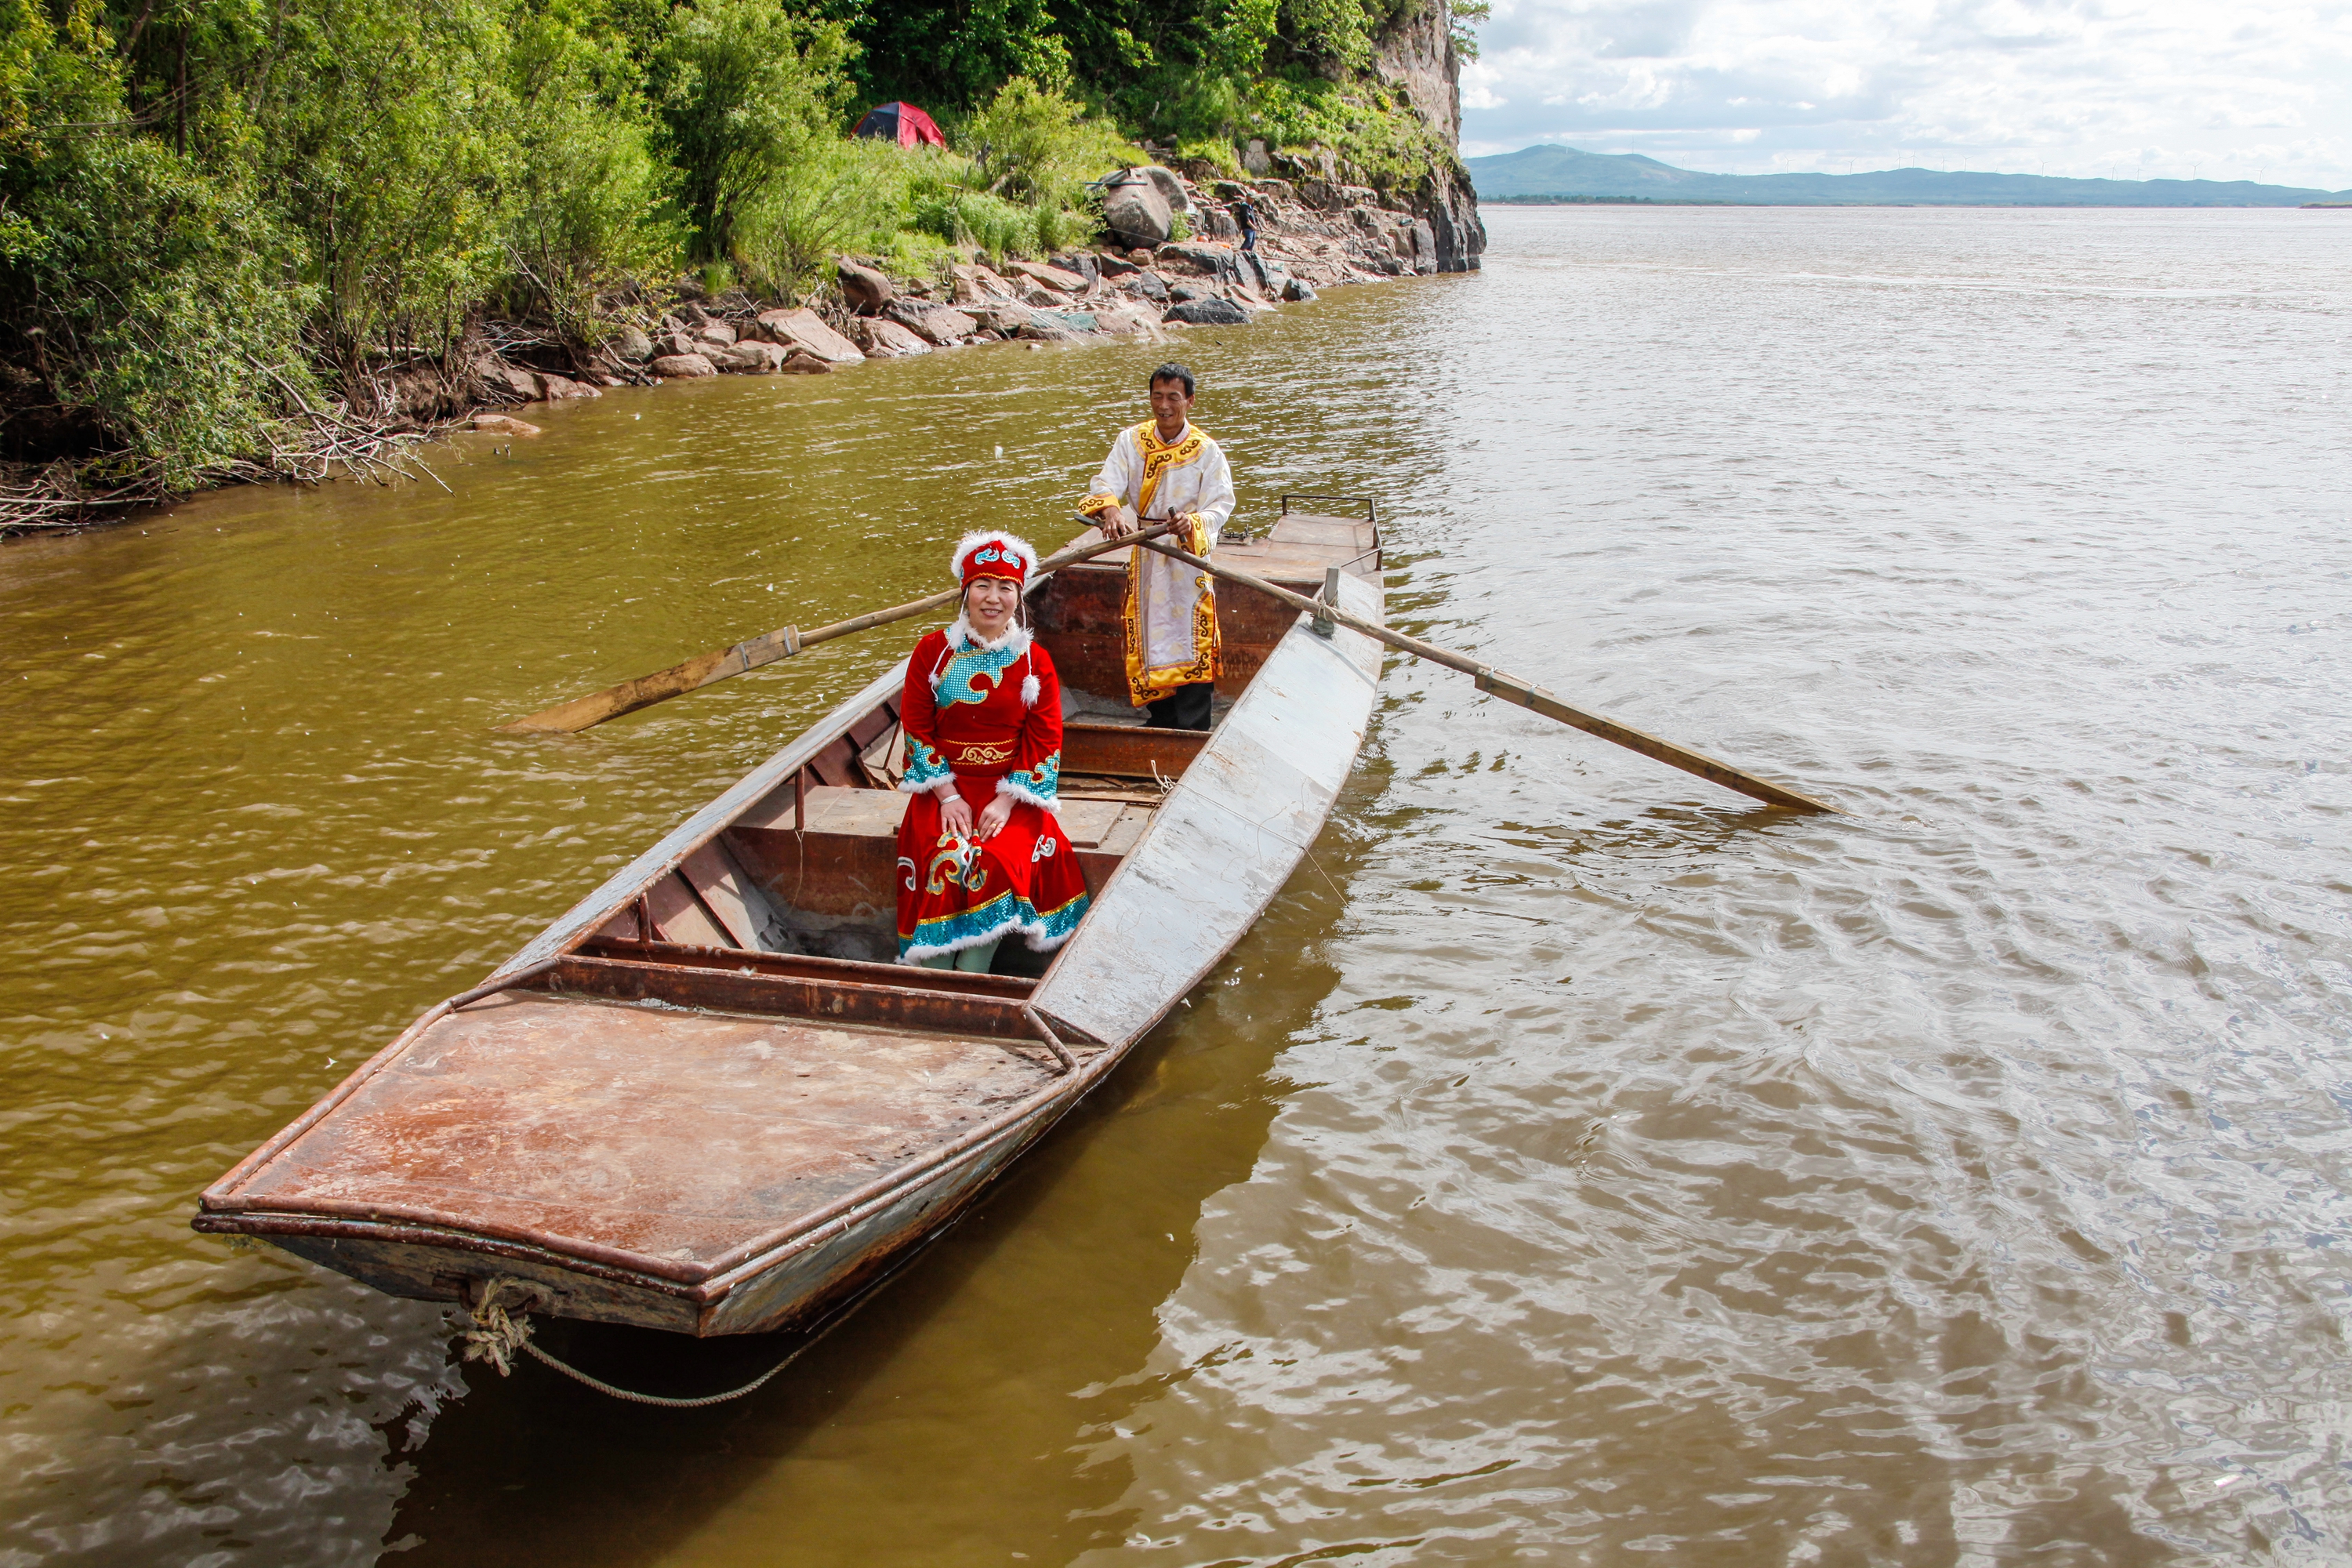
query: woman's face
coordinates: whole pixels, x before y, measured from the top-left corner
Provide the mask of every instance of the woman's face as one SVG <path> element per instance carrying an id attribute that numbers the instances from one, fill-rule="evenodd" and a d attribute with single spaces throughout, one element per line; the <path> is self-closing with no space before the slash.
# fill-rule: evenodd
<path id="1" fill-rule="evenodd" d="M 1006 578 L 981 577 L 972 582 L 966 592 L 965 605 L 968 619 L 976 631 L 992 639 L 1000 635 L 1010 621 L 1019 596 L 1019 588 Z"/>

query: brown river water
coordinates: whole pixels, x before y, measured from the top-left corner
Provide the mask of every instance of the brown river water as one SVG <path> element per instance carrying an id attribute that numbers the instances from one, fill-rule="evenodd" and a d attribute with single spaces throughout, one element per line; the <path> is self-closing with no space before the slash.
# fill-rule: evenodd
<path id="1" fill-rule="evenodd" d="M 1148 346 L 968 350 L 821 378 L 719 379 L 547 412 L 543 439 L 440 451 L 440 488 L 236 490 L 111 531 L 0 546 L 0 1564 L 928 1564 L 2342 1563 L 2352 1557 L 2352 969 L 2350 266 L 2343 214 L 1496 209 L 1486 273 L 1360 289 L 1182 344 L 1257 521 L 1285 489 L 1377 494 L 1398 624 L 1849 805 L 1847 819 L 1780 816 L 1392 659 L 1370 742 L 1318 847 L 1257 929 L 1101 1092 L 886 1293 L 755 1395 L 696 1414 L 620 1405 L 528 1363 L 509 1380 L 457 1362 L 446 1313 L 186 1229 L 195 1193 L 435 1000 L 469 985 L 604 876 L 898 655 L 901 635 L 877 633 L 568 741 L 497 736 L 492 722 L 788 620 L 809 626 L 933 589 L 963 527 L 1010 524 L 1053 542 L 1112 429 L 1139 417 Z M 572 1342 L 601 1372 L 668 1393 L 707 1393 L 761 1367 L 771 1348 L 607 1334 Z"/>

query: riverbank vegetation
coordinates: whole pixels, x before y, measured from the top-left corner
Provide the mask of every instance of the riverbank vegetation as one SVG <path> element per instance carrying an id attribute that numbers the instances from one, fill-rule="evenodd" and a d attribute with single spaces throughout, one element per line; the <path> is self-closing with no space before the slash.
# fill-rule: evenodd
<path id="1" fill-rule="evenodd" d="M 835 254 L 855 251 L 906 273 L 939 268 L 952 249 L 1045 255 L 1090 237 L 1099 215 L 1089 184 L 1121 163 L 1183 156 L 1238 173 L 1246 144 L 1335 147 L 1367 176 L 1404 175 L 1452 149 L 1368 68 L 1376 37 L 1433 0 L 1116 0 L 1087 5 L 666 0 L 0 0 L 0 459 L 19 493 L 37 469 L 58 494 L 184 489 L 231 471 L 299 472 L 319 448 L 462 392 L 464 358 L 491 320 L 591 347 L 674 279 L 793 299 L 822 289 Z M 894 97 L 921 103 L 942 122 L 950 147 L 908 149 L 848 135 L 865 107 Z"/>

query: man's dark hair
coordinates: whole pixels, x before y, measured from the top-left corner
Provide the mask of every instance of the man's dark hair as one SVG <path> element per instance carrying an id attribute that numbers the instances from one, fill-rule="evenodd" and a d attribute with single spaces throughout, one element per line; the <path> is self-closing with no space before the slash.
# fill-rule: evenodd
<path id="1" fill-rule="evenodd" d="M 1182 364 L 1171 362 L 1162 364 L 1153 371 L 1149 379 L 1149 384 L 1155 386 L 1164 381 L 1173 381 L 1181 383 L 1188 398 L 1195 396 L 1195 378 L 1192 373 Z"/>

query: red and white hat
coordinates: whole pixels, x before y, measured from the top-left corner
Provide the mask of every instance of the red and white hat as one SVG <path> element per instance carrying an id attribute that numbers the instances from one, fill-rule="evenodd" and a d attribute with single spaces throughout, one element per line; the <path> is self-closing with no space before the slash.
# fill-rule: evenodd
<path id="1" fill-rule="evenodd" d="M 964 587 L 979 577 L 999 577 L 1024 586 L 1039 562 L 1034 549 L 1026 542 L 1002 530 L 970 532 L 959 542 L 953 556 L 952 570 Z"/>

